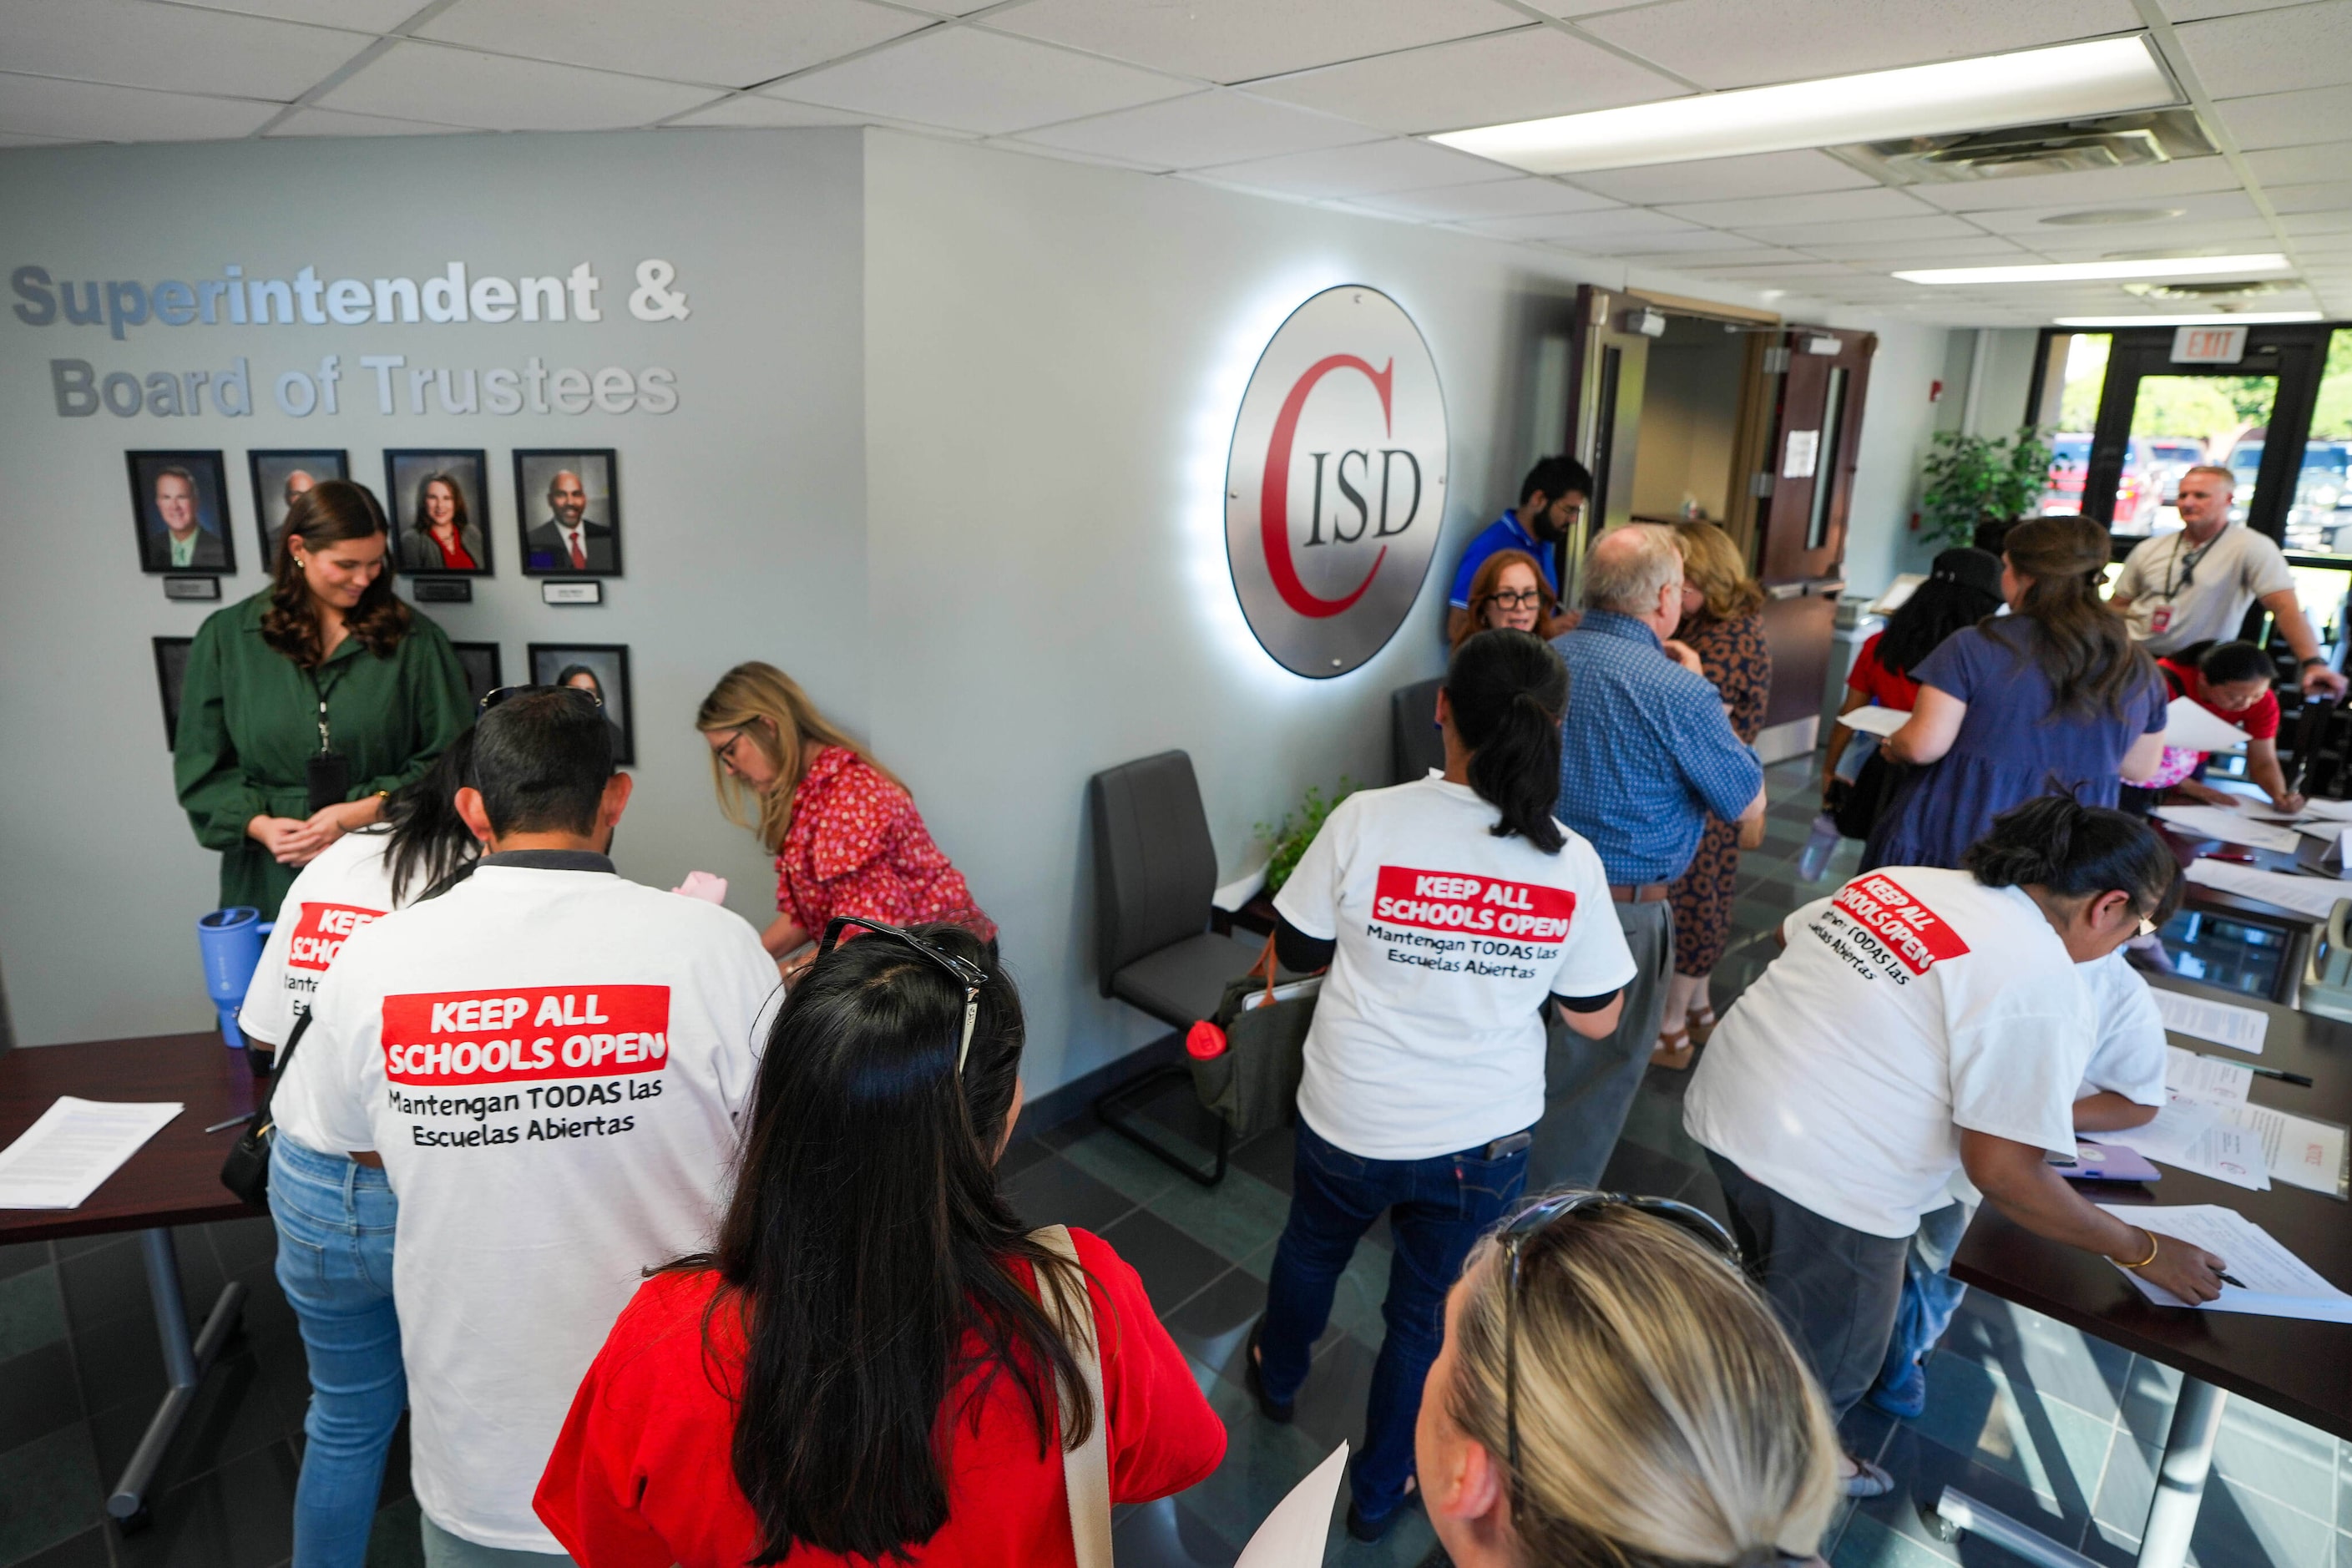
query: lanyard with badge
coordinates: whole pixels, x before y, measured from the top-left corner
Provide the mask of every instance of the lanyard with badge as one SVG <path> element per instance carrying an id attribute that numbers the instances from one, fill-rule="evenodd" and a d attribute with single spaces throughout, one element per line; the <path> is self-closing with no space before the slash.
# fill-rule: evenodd
<path id="1" fill-rule="evenodd" d="M 320 749 L 306 763 L 306 784 L 309 813 L 315 814 L 327 806 L 344 803 L 351 786 L 350 759 L 333 750 L 327 701 L 349 668 L 348 661 L 335 670 L 333 679 L 322 684 L 316 669 L 305 670 L 317 700 L 316 718 Z"/>
<path id="2" fill-rule="evenodd" d="M 2220 533 L 2192 552 L 2185 551 L 2188 536 L 2185 531 L 2176 536 L 2178 542 L 2166 569 L 2166 586 L 2155 596 L 2160 601 L 2150 614 L 2149 635 L 2161 635 L 2169 627 L 2173 616 L 2172 600 L 2194 585 L 2194 574 L 2198 566 L 2221 537 Z"/>

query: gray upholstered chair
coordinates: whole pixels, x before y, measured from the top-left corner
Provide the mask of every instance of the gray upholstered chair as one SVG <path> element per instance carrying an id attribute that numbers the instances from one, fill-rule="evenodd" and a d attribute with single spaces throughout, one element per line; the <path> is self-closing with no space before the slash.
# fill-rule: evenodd
<path id="1" fill-rule="evenodd" d="M 1436 698 L 1444 679 L 1433 678 L 1395 689 L 1391 696 L 1391 784 L 1404 784 L 1423 779 L 1430 769 L 1444 767 L 1444 754 L 1441 731 L 1434 719 Z"/>

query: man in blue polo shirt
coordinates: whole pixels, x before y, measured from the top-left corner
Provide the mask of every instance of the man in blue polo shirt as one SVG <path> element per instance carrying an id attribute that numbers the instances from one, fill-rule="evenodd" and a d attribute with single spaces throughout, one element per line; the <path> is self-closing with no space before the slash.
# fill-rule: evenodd
<path id="1" fill-rule="evenodd" d="M 1554 556 L 1557 545 L 1570 535 L 1585 510 L 1594 482 L 1589 470 L 1573 458 L 1556 456 L 1540 459 L 1523 480 L 1517 507 L 1506 510 L 1500 518 L 1475 537 L 1465 552 L 1453 583 L 1446 632 L 1451 644 L 1470 615 L 1469 592 L 1479 567 L 1492 555 L 1501 550 L 1519 550 L 1534 557 L 1547 590 L 1557 600 L 1559 594 Z"/>
<path id="2" fill-rule="evenodd" d="M 1684 570 L 1672 529 L 1632 524 L 1602 535 L 1584 558 L 1582 622 L 1551 642 L 1571 674 L 1555 817 L 1594 845 L 1607 873 L 1614 910 L 1637 965 L 1615 1034 L 1601 1041 L 1572 1040 L 1548 1070 L 1548 1110 L 1530 1157 L 1529 1184 L 1597 1185 L 1657 1041 L 1674 948 L 1669 884 L 1688 868 L 1709 816 L 1727 820 L 1760 819 L 1765 805 L 1761 765 L 1730 727 L 1720 695 L 1686 648 L 1668 642 L 1680 621 Z"/>

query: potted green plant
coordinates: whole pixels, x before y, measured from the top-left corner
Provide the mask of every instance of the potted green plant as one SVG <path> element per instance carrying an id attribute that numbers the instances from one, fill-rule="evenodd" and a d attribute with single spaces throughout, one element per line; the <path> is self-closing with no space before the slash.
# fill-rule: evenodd
<path id="1" fill-rule="evenodd" d="M 2025 426 L 2008 437 L 1988 437 L 1945 431 L 1935 434 L 1925 463 L 1921 507 L 1923 534 L 1937 549 L 1972 545 L 1998 552 L 2008 528 L 2032 510 L 2046 489 L 2053 451 L 2034 426 Z"/>
<path id="2" fill-rule="evenodd" d="M 1327 799 L 1318 786 L 1308 786 L 1297 811 L 1286 813 L 1278 826 L 1258 823 L 1254 829 L 1258 837 L 1268 842 L 1271 848 L 1263 889 L 1269 899 L 1280 890 L 1332 810 L 1359 786 L 1343 774 L 1334 793 Z"/>

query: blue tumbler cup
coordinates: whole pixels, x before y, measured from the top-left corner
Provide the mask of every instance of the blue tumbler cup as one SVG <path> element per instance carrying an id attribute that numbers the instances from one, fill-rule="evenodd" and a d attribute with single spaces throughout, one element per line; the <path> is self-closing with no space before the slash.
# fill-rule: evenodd
<path id="1" fill-rule="evenodd" d="M 254 907 L 236 907 L 215 910 L 199 918 L 197 934 L 207 989 L 218 1014 L 221 1031 L 227 1048 L 243 1049 L 247 1044 L 236 1018 L 257 965 L 268 928 Z"/>

